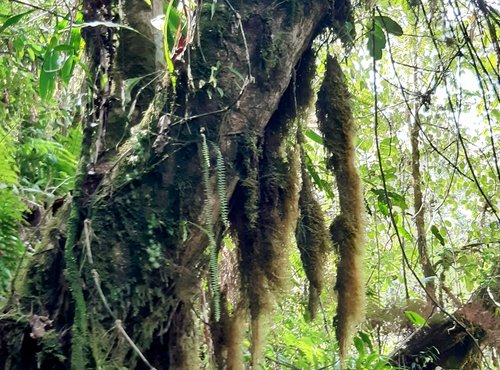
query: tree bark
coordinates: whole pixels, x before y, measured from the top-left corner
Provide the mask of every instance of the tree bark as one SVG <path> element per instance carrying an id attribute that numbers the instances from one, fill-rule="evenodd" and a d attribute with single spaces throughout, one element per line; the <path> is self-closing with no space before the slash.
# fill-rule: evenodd
<path id="1" fill-rule="evenodd" d="M 199 367 L 198 332 L 193 312 L 209 262 L 206 252 L 210 237 L 205 230 L 204 209 L 209 209 L 214 235 L 221 235 L 224 227 L 220 217 L 220 200 L 215 191 L 216 173 L 209 168 L 209 186 L 202 181 L 201 131 L 209 145 L 210 167 L 214 167 L 216 150 L 220 150 L 226 170 L 225 194 L 229 200 L 242 176 L 242 146 L 252 137 L 261 147 L 264 133 L 291 79 L 293 70 L 328 16 L 330 5 L 328 1 L 296 1 L 277 3 L 266 0 L 234 3 L 219 1 L 212 15 L 210 2 L 197 9 L 200 42 L 193 41 L 183 61 L 176 61 L 177 83 L 174 88 L 171 77 L 140 90 L 132 115 L 121 94 L 127 80 L 158 72 L 153 33 L 149 23 L 152 14 L 145 2 L 124 0 L 120 20 L 137 31 L 100 25 L 84 28 L 91 75 L 88 88 L 90 99 L 84 130 L 84 142 L 78 177 L 72 199 L 49 227 L 43 243 L 28 267 L 22 288 L 0 319 L 0 369 L 119 368 L 195 369 Z M 116 22 L 116 2 L 109 0 L 84 0 L 83 7 L 85 21 Z M 202 87 L 202 81 L 208 81 L 216 70 L 215 81 Z M 231 207 L 243 207 L 235 201 Z"/>
<path id="2" fill-rule="evenodd" d="M 499 304 L 495 297 L 500 295 L 500 285 L 498 279 L 500 268 L 496 267 L 493 274 L 496 280 L 489 285 L 481 288 L 475 293 L 468 303 L 454 312 L 453 319 L 441 313 L 434 315 L 430 320 L 427 325 L 413 333 L 404 344 L 394 351 L 391 356 L 392 364 L 404 368 L 414 368 L 418 364 L 420 369 L 434 369 L 438 366 L 447 369 L 480 369 L 485 361 L 482 350 L 486 345 L 500 350 L 500 322 L 498 318 L 498 313 Z"/>

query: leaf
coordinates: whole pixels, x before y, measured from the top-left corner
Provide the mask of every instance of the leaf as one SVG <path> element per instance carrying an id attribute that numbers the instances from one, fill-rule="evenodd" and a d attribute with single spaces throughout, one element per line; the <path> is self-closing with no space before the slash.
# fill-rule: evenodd
<path id="1" fill-rule="evenodd" d="M 74 49 L 73 46 L 66 44 L 61 44 L 56 46 L 52 49 L 55 51 L 62 51 L 73 52 Z"/>
<path id="2" fill-rule="evenodd" d="M 31 9 L 31 10 L 15 15 L 12 16 L 7 19 L 0 28 L 0 33 L 1 33 L 6 29 L 11 26 L 17 24 L 24 16 L 29 14 L 33 12 L 36 9 Z"/>
<path id="3" fill-rule="evenodd" d="M 121 28 L 129 30 L 142 35 L 140 32 L 133 28 L 129 26 L 122 24 L 112 22 L 108 21 L 94 21 L 90 22 L 87 22 L 75 24 L 72 25 L 73 28 L 80 28 L 95 27 L 102 26 L 110 28 Z"/>
<path id="4" fill-rule="evenodd" d="M 441 234 L 439 230 L 436 225 L 432 225 L 431 230 L 432 234 L 438 239 L 439 243 L 443 246 L 445 245 L 445 241 L 443 236 Z"/>
<path id="5" fill-rule="evenodd" d="M 371 350 L 369 351 L 373 351 L 373 346 L 369 336 L 366 332 L 362 331 L 359 331 L 358 334 L 359 336 L 368 347 Z"/>
<path id="6" fill-rule="evenodd" d="M 307 129 L 305 133 L 306 136 L 313 141 L 319 144 L 323 145 L 323 139 L 321 136 L 311 129 Z"/>
<path id="7" fill-rule="evenodd" d="M 213 0 L 211 6 L 211 18 L 212 20 L 215 13 L 215 10 L 217 2 L 217 0 Z"/>
<path id="8" fill-rule="evenodd" d="M 403 196 L 394 192 L 389 191 L 388 194 L 391 199 L 391 203 L 395 206 L 396 206 L 404 210 L 408 209 L 408 207 Z"/>
<path id="9" fill-rule="evenodd" d="M 387 31 L 385 32 L 387 32 L 399 37 L 399 36 L 403 35 L 403 31 L 400 25 L 391 18 L 387 16 L 375 16 L 374 18 L 376 23 L 381 27 Z"/>
<path id="10" fill-rule="evenodd" d="M 63 81 L 63 82 L 66 86 L 68 85 L 73 73 L 75 62 L 78 62 L 79 58 L 74 56 L 68 58 L 64 64 L 60 72 L 60 75 Z"/>
<path id="11" fill-rule="evenodd" d="M 46 71 L 42 68 L 40 73 L 39 86 L 39 91 L 40 97 L 44 100 L 49 100 L 53 95 L 55 90 L 56 80 L 56 73 L 52 72 Z"/>
<path id="12" fill-rule="evenodd" d="M 170 54 L 171 50 L 170 50 L 168 37 L 169 33 L 169 20 L 171 12 L 172 7 L 174 0 L 170 0 L 168 4 L 167 8 L 165 12 L 165 17 L 163 33 L 164 33 L 163 39 L 164 43 L 164 56 L 173 86 L 175 89 L 176 80 L 174 74 L 174 68 L 172 60 Z"/>
<path id="13" fill-rule="evenodd" d="M 401 195 L 391 191 L 387 191 L 387 195 L 392 206 L 396 206 L 404 210 L 408 209 L 408 207 L 403 196 L 401 196 Z M 377 197 L 378 201 L 383 203 L 387 205 L 386 192 L 382 189 L 371 189 L 371 193 L 372 192 L 377 195 Z"/>
<path id="14" fill-rule="evenodd" d="M 307 154 L 305 159 L 306 163 L 306 167 L 313 181 L 319 189 L 323 189 L 323 185 L 320 177 L 316 170 L 314 165 L 311 159 Z"/>
<path id="15" fill-rule="evenodd" d="M 379 201 L 377 204 L 379 211 L 385 216 L 389 216 L 389 210 L 386 204 Z"/>
<path id="16" fill-rule="evenodd" d="M 245 79 L 241 73 L 234 68 L 230 66 L 227 68 L 234 74 L 238 77 L 239 77 L 244 83 Z"/>
<path id="17" fill-rule="evenodd" d="M 131 93 L 133 89 L 145 76 L 141 76 L 137 77 L 125 80 L 123 82 L 121 94 L 122 104 L 124 107 L 132 100 L 131 95 Z"/>
<path id="18" fill-rule="evenodd" d="M 409 232 L 402 226 L 398 226 L 398 230 L 402 236 L 406 239 L 410 241 L 413 241 L 413 238 Z"/>
<path id="19" fill-rule="evenodd" d="M 417 327 L 428 326 L 427 324 L 427 320 L 417 313 L 413 311 L 404 311 L 405 313 L 405 315 L 411 323 Z"/>
<path id="20" fill-rule="evenodd" d="M 376 24 L 374 24 L 374 28 L 368 34 L 368 40 L 367 45 L 370 55 L 376 60 L 380 60 L 382 57 L 382 51 L 385 47 L 386 43 L 386 38 L 384 33 L 382 29 Z"/>
<path id="21" fill-rule="evenodd" d="M 354 344 L 357 351 L 360 355 L 364 355 L 365 353 L 364 343 L 362 339 L 356 336 L 353 339 Z"/>

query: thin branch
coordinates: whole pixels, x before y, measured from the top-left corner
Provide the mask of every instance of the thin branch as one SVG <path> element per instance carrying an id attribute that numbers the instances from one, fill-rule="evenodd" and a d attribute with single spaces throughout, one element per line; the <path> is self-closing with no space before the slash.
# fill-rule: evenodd
<path id="1" fill-rule="evenodd" d="M 23 0 L 10 0 L 11 2 L 30 7 L 31 8 L 38 10 L 43 11 L 49 14 L 53 15 L 57 17 L 60 17 L 66 20 L 70 20 L 70 18 L 62 15 L 53 11 L 53 10 L 48 9 L 38 6 L 37 5 L 22 1 Z M 53 7 L 54 9 L 58 7 Z"/>
<path id="2" fill-rule="evenodd" d="M 121 320 L 115 320 L 115 325 L 117 329 L 122 335 L 137 354 L 141 359 L 149 368 L 151 370 L 156 370 L 149 362 L 145 357 L 140 350 L 135 344 L 131 338 L 128 335 L 124 329 Z"/>

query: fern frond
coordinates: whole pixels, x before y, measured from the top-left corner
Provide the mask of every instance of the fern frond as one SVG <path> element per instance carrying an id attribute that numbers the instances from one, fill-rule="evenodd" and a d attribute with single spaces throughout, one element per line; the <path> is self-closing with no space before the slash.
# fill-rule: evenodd
<path id="1" fill-rule="evenodd" d="M 209 150 L 205 134 L 201 131 L 201 165 L 202 169 L 203 183 L 205 191 L 204 208 L 204 216 L 205 226 L 211 225 L 210 209 L 209 198 L 210 194 L 209 187 L 209 179 L 210 159 Z"/>
<path id="2" fill-rule="evenodd" d="M 201 131 L 201 163 L 205 192 L 204 207 L 203 211 L 206 231 L 209 242 L 209 283 L 212 296 L 214 315 L 216 321 L 220 321 L 220 291 L 218 273 L 218 252 L 215 237 L 213 230 L 211 217 L 210 194 L 209 174 L 210 166 L 210 154 L 205 134 Z"/>
<path id="3" fill-rule="evenodd" d="M 221 219 L 225 227 L 229 227 L 228 212 L 228 207 L 226 195 L 226 177 L 224 160 L 221 153 L 220 149 L 217 147 L 215 147 L 216 155 L 217 184 L 217 190 L 220 203 L 220 209 Z"/>
<path id="4" fill-rule="evenodd" d="M 20 258 L 24 251 L 24 247 L 19 236 L 19 228 L 23 219 L 22 215 L 26 207 L 16 189 L 19 185 L 19 179 L 18 172 L 14 158 L 15 148 L 15 144 L 11 137 L 0 127 L 0 228 L 0 297 L 3 290 L 6 289 L 12 271 L 16 268 Z"/>
<path id="5" fill-rule="evenodd" d="M 218 257 L 217 246 L 215 241 L 214 236 L 209 234 L 209 239 L 210 259 L 209 263 L 210 283 L 210 287 L 212 295 L 214 313 L 215 321 L 219 321 L 221 313 L 220 304 L 220 288 L 219 284 L 218 261 Z"/>

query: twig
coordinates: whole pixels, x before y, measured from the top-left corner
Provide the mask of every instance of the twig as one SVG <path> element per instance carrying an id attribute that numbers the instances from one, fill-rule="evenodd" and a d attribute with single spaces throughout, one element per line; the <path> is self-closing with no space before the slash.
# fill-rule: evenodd
<path id="1" fill-rule="evenodd" d="M 66 17 L 53 11 L 36 5 L 25 2 L 21 0 L 9 0 L 12 2 L 17 3 L 22 5 L 27 6 L 34 9 L 40 10 L 55 16 L 58 17 L 60 17 L 66 20 L 70 20 L 70 18 L 68 17 Z"/>
<path id="2" fill-rule="evenodd" d="M 96 289 L 101 300 L 105 308 L 108 312 L 111 317 L 115 320 L 115 325 L 119 332 L 126 340 L 132 348 L 138 355 L 144 363 L 148 366 L 150 370 L 156 370 L 149 362 L 142 353 L 138 347 L 128 335 L 123 327 L 122 320 L 118 319 L 114 313 L 109 305 L 105 296 L 102 290 L 100 282 L 100 277 L 96 269 L 94 267 L 91 272 Z M 84 238 L 86 254 L 90 264 L 93 265 L 93 262 L 91 250 L 91 242 L 93 233 L 91 225 L 91 220 L 87 219 L 84 222 Z"/>
<path id="3" fill-rule="evenodd" d="M 144 363 L 148 366 L 150 370 L 156 370 L 149 362 L 145 357 L 140 350 L 135 344 L 131 338 L 128 335 L 124 329 L 121 320 L 115 320 L 115 325 L 118 330 L 123 336 L 134 350 Z"/>

